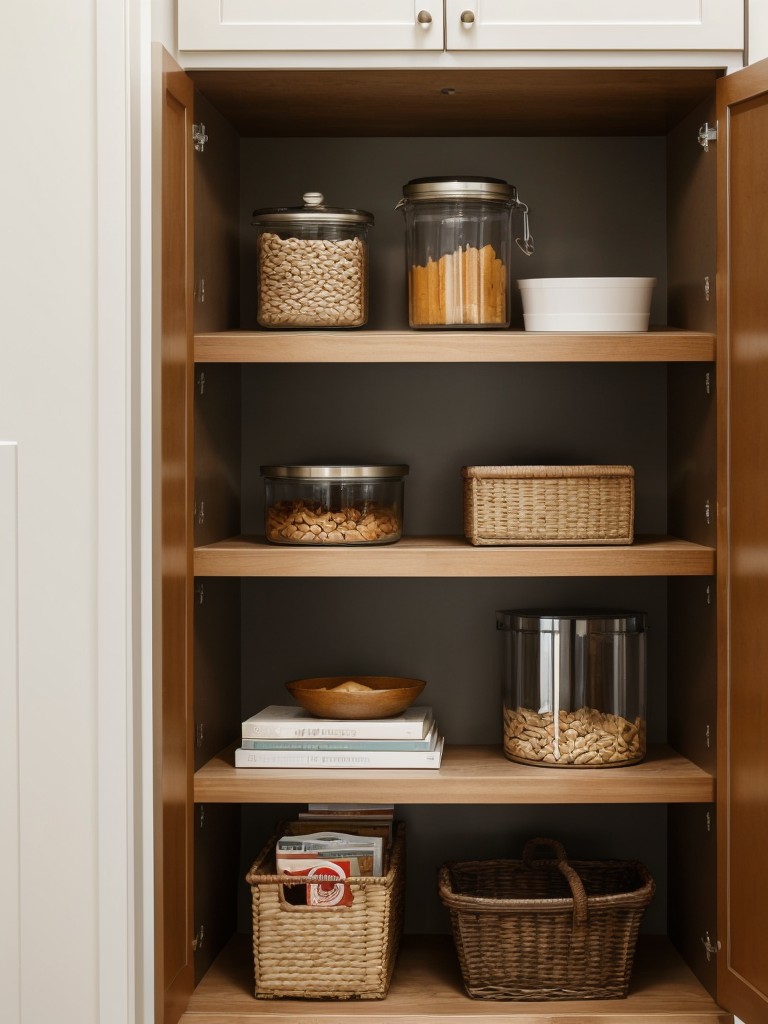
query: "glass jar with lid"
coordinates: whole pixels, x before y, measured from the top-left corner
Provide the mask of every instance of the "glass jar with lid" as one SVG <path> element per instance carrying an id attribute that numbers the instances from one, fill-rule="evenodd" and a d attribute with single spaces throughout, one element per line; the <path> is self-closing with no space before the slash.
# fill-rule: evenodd
<path id="1" fill-rule="evenodd" d="M 533 254 L 534 246 L 528 223 L 528 208 L 518 197 L 516 187 L 498 178 L 463 177 L 412 178 L 403 188 L 403 198 L 396 207 L 404 212 L 406 232 L 406 258 L 410 326 L 416 328 L 469 327 L 509 327 L 511 316 L 509 279 L 512 237 L 527 256 Z M 513 214 L 517 210 L 522 214 L 522 233 L 517 235 L 513 229 Z"/>
<path id="2" fill-rule="evenodd" d="M 362 210 L 327 207 L 322 193 L 303 194 L 304 206 L 255 210 L 252 223 L 258 228 L 257 259 L 258 322 L 260 326 L 274 328 L 316 328 L 357 327 L 366 324 L 368 316 L 368 233 L 374 222 L 372 214 Z"/>
<path id="3" fill-rule="evenodd" d="M 345 545 L 388 544 L 398 541 L 402 535 L 404 479 L 409 470 L 408 465 L 295 465 L 261 466 L 261 473 L 265 480 L 265 533 L 268 541 L 280 544 Z"/>
<path id="4" fill-rule="evenodd" d="M 642 760 L 646 752 L 646 629 L 644 613 L 627 611 L 570 612 L 525 610 L 497 612 L 497 625 L 505 637 L 503 717 L 505 755 L 513 761 L 550 767 L 603 768 L 633 764 Z"/>

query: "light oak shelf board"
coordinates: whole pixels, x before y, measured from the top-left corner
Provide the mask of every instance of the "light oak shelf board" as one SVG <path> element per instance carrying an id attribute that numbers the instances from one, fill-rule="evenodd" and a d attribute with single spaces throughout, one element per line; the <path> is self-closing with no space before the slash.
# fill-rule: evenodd
<path id="1" fill-rule="evenodd" d="M 263 537 L 241 536 L 194 548 L 194 574 L 203 577 L 501 577 L 680 576 L 712 575 L 715 570 L 715 552 L 712 548 L 673 538 L 640 536 L 629 546 L 474 546 L 460 537 L 406 537 L 392 545 L 306 547 L 302 545 L 278 545 L 267 543 Z"/>
<path id="2" fill-rule="evenodd" d="M 641 937 L 635 958 L 629 995 L 626 999 L 577 1001 L 525 1002 L 474 1000 L 465 995 L 453 942 L 449 936 L 405 936 L 389 992 L 385 1000 L 355 1001 L 257 1000 L 253 994 L 253 967 L 250 936 L 238 935 L 231 941 L 201 981 L 180 1024 L 350 1024 L 656 1024 L 660 1014 L 680 1024 L 732 1024 L 733 1017 L 721 1009 L 704 990 L 668 940 L 659 936 Z"/>
<path id="3" fill-rule="evenodd" d="M 234 768 L 234 743 L 197 771 L 194 778 L 194 800 L 199 803 L 348 802 L 351 786 L 359 800 L 377 803 L 443 804 L 676 803 L 713 802 L 715 781 L 711 775 L 666 746 L 650 747 L 647 758 L 638 765 L 601 769 L 557 769 L 511 763 L 498 746 L 446 746 L 440 769 L 292 769 Z"/>
<path id="4" fill-rule="evenodd" d="M 523 331 L 389 331 L 385 330 L 325 331 L 232 331 L 196 334 L 195 339 L 195 361 L 199 363 L 227 362 L 232 363 L 391 363 L 450 362 L 470 363 L 497 362 L 675 362 L 680 361 L 709 362 L 715 360 L 715 340 L 712 334 L 664 328 L 644 333 L 527 333 Z"/>

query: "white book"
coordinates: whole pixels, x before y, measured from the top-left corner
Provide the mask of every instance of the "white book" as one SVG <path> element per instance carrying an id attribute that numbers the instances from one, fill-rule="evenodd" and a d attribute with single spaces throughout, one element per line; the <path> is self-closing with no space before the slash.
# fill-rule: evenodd
<path id="1" fill-rule="evenodd" d="M 440 767 L 444 743 L 444 738 L 440 737 L 434 750 L 409 752 L 401 751 L 318 751 L 252 750 L 240 748 L 235 749 L 235 768 L 295 768 L 342 769 L 369 768 L 376 769 L 397 768 L 435 769 Z"/>
<path id="2" fill-rule="evenodd" d="M 319 738 L 264 738 L 252 739 L 244 737 L 241 742 L 243 749 L 262 750 L 322 750 L 333 751 L 382 750 L 417 751 L 434 749 L 437 739 L 437 726 L 434 720 L 427 734 L 423 739 L 375 739 L 337 738 L 333 739 Z"/>
<path id="3" fill-rule="evenodd" d="M 321 719 L 311 715 L 300 707 L 270 705 L 242 723 L 242 737 L 250 739 L 262 738 L 331 739 L 385 739 L 422 739 L 428 734 L 432 721 L 432 709 L 428 707 L 410 707 L 401 714 L 390 718 L 354 720 Z"/>

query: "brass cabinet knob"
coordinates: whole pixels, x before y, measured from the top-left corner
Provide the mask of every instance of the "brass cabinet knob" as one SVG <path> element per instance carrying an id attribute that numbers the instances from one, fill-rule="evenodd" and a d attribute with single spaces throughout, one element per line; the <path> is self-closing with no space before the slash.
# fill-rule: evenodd
<path id="1" fill-rule="evenodd" d="M 460 18 L 461 22 L 466 26 L 470 26 L 474 23 L 475 19 L 475 15 L 473 11 L 469 10 L 466 10 L 461 13 Z"/>
<path id="2" fill-rule="evenodd" d="M 426 10 L 420 10 L 417 16 L 417 22 L 422 25 L 426 25 L 431 24 L 432 20 L 432 16 L 430 12 Z"/>

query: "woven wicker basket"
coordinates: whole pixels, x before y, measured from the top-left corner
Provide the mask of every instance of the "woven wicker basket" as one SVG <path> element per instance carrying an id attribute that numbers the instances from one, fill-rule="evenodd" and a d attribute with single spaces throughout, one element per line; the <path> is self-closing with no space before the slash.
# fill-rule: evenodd
<path id="1" fill-rule="evenodd" d="M 478 999 L 543 1000 L 621 998 L 627 995 L 640 920 L 654 892 L 654 881 L 641 863 L 630 861 L 568 861 L 562 846 L 551 839 L 535 839 L 526 844 L 521 861 L 496 860 L 444 864 L 439 873 L 439 897 L 448 908 L 465 987 L 469 995 Z M 534 859 L 535 847 L 544 844 L 555 850 L 556 858 Z"/>
<path id="2" fill-rule="evenodd" d="M 469 466 L 462 469 L 464 481 L 464 536 L 476 545 L 632 544 L 634 528 L 634 469 L 629 466 Z"/>
<path id="3" fill-rule="evenodd" d="M 253 943 L 255 975 L 255 994 L 257 998 L 362 999 L 381 999 L 386 995 L 396 960 L 402 928 L 405 868 L 405 831 L 401 823 L 393 840 L 387 872 L 383 877 L 359 877 L 348 881 L 354 899 L 350 906 L 321 907 L 292 904 L 285 899 L 284 887 L 306 884 L 307 880 L 274 873 L 274 851 L 278 834 L 264 848 L 246 877 L 252 893 Z"/>

